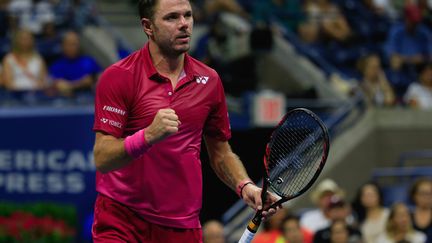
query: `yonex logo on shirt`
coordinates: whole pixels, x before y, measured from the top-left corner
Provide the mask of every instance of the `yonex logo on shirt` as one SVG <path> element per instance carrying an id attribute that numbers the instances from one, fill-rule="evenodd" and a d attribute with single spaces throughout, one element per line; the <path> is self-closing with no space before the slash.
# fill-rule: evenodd
<path id="1" fill-rule="evenodd" d="M 201 76 L 196 78 L 196 82 L 199 83 L 206 84 L 209 78 L 210 77 L 205 76 Z"/>
<path id="2" fill-rule="evenodd" d="M 105 118 L 101 118 L 101 123 L 102 121 L 105 125 L 108 122 L 109 125 L 119 128 L 122 128 L 123 124 L 122 126 L 122 123 L 112 120 Z"/>

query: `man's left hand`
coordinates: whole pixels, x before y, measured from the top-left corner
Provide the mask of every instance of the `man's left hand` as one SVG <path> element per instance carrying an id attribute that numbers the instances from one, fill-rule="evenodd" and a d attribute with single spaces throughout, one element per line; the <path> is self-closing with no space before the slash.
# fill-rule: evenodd
<path id="1" fill-rule="evenodd" d="M 275 195 L 269 192 L 267 192 L 266 200 L 263 205 L 261 197 L 261 193 L 262 189 L 253 184 L 248 184 L 243 188 L 242 192 L 243 200 L 251 207 L 256 211 L 264 209 L 262 213 L 263 218 L 265 219 L 272 216 L 272 215 L 276 213 L 276 211 L 282 206 L 278 206 L 277 208 L 271 208 L 269 209 L 267 208 L 275 202 L 279 200 L 278 196 Z"/>

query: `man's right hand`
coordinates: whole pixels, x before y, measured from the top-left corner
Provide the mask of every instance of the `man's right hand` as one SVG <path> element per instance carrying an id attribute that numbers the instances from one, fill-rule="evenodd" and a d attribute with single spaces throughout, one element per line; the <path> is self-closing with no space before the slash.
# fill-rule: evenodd
<path id="1" fill-rule="evenodd" d="M 162 140 L 170 135 L 175 133 L 179 130 L 179 126 L 181 123 L 178 117 L 173 109 L 160 109 L 155 116 L 154 120 L 145 130 L 145 138 L 148 144 L 150 145 Z"/>

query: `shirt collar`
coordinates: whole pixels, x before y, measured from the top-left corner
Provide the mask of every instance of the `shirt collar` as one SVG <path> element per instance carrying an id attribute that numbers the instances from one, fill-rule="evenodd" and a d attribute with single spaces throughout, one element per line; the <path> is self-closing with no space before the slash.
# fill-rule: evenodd
<path id="1" fill-rule="evenodd" d="M 149 47 L 149 43 L 147 43 L 142 49 L 141 51 L 143 55 L 144 63 L 144 67 L 143 67 L 147 75 L 148 79 L 155 80 L 155 81 L 159 80 L 160 77 L 162 77 L 157 71 L 152 61 L 150 54 Z M 184 71 L 186 75 L 187 79 L 191 80 L 192 79 L 199 76 L 195 69 L 192 61 L 191 58 L 188 53 L 185 53 L 184 64 Z"/>

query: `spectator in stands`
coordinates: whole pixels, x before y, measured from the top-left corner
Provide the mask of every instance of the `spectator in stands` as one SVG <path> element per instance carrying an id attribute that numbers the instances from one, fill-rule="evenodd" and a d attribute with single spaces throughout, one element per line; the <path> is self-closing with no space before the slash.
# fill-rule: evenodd
<path id="1" fill-rule="evenodd" d="M 396 20 L 399 16 L 397 6 L 402 4 L 404 3 L 399 3 L 397 2 L 402 2 L 405 0 L 364 0 L 367 2 L 371 2 L 376 10 L 376 11 L 381 12 L 387 16 L 387 18 L 391 19 L 392 20 Z"/>
<path id="2" fill-rule="evenodd" d="M 296 33 L 300 24 L 303 20 L 304 16 L 301 4 L 298 0 L 270 0 L 268 1 L 255 1 L 253 4 L 253 8 L 252 12 L 253 16 L 253 21 L 256 26 L 265 26 L 269 25 L 274 20 L 285 28 Z"/>
<path id="3" fill-rule="evenodd" d="M 249 18 L 249 15 L 236 0 L 205 0 L 204 3 L 204 9 L 207 16 L 213 16 L 222 12 L 228 12 L 240 16 L 244 18 Z"/>
<path id="4" fill-rule="evenodd" d="M 57 60 L 50 66 L 49 70 L 55 88 L 60 95 L 67 96 L 71 96 L 78 91 L 91 90 L 97 75 L 100 71 L 100 68 L 93 58 L 80 54 L 80 42 L 79 35 L 75 32 L 71 31 L 64 34 L 62 43 L 63 57 Z"/>
<path id="5" fill-rule="evenodd" d="M 421 178 L 415 181 L 410 190 L 409 194 L 410 200 L 415 204 L 411 211 L 414 229 L 418 230 L 426 234 L 427 238 L 426 243 L 432 243 L 432 180 L 429 176 L 429 178 Z"/>
<path id="6" fill-rule="evenodd" d="M 385 9 L 385 5 L 383 6 L 382 0 L 378 1 L 374 0 L 363 0 L 359 1 L 353 0 L 344 1 L 344 11 L 345 15 L 353 29 L 355 36 L 354 38 L 358 41 L 360 45 L 367 45 L 368 49 L 376 48 L 377 42 L 381 42 L 385 40 L 389 28 L 391 24 L 391 19 L 388 15 Z"/>
<path id="7" fill-rule="evenodd" d="M 193 56 L 216 70 L 220 74 L 226 93 L 233 96 L 240 96 L 245 92 L 255 90 L 257 85 L 257 79 L 255 71 L 255 54 L 260 51 L 262 46 L 256 44 L 256 42 L 268 44 L 267 42 L 271 42 L 272 38 L 270 30 L 260 32 L 252 29 L 250 36 L 250 43 L 247 38 L 241 48 L 239 48 L 238 40 L 244 38 L 238 38 L 236 31 L 227 31 L 227 28 L 223 21 L 221 15 L 216 15 L 213 19 L 210 24 L 209 32 L 201 37 L 194 51 Z M 249 45 L 252 52 L 243 51 L 249 49 L 243 47 Z"/>
<path id="8" fill-rule="evenodd" d="M 420 243 L 424 243 L 426 239 L 425 234 L 413 228 L 409 210 L 407 206 L 403 203 L 396 203 L 391 207 L 389 217 L 386 224 L 386 231 L 381 234 L 378 238 L 376 242 L 383 243 L 396 243 L 401 242 Z"/>
<path id="9" fill-rule="evenodd" d="M 384 232 L 388 216 L 389 216 L 389 210 L 383 206 L 383 196 L 380 188 L 377 183 L 371 182 L 367 182 L 360 187 L 355 197 L 353 204 L 353 209 L 361 232 L 365 243 L 373 243 L 377 242 L 378 236 Z"/>
<path id="10" fill-rule="evenodd" d="M 49 22 L 49 23 L 44 24 L 42 33 L 40 37 L 36 39 L 36 42 L 37 48 L 42 56 L 46 62 L 48 66 L 50 66 L 54 60 L 58 59 L 60 56 L 62 51 L 61 36 L 57 31 L 55 24 L 53 22 Z"/>
<path id="11" fill-rule="evenodd" d="M 9 29 L 9 23 L 10 19 L 9 14 L 7 8 L 10 0 L 0 0 L 0 40 L 6 37 L 8 33 Z M 1 40 L 0 43 L 1 45 Z"/>
<path id="12" fill-rule="evenodd" d="M 323 229 L 316 231 L 313 238 L 314 243 L 331 243 L 332 228 L 332 224 L 339 220 L 345 222 L 346 224 L 345 228 L 348 230 L 348 236 L 349 242 L 358 242 L 362 239 L 361 232 L 357 228 L 353 226 L 348 224 L 348 221 L 350 221 L 351 214 L 351 210 L 350 205 L 346 203 L 344 199 L 337 195 L 333 195 L 330 199 L 326 208 L 328 218 L 330 225 Z"/>
<path id="13" fill-rule="evenodd" d="M 55 15 L 52 6 L 50 2 L 45 0 L 12 0 L 9 5 L 8 9 L 11 15 L 16 27 L 29 30 L 36 36 L 40 35 L 43 29 L 43 25 L 49 22 L 55 22 Z"/>
<path id="14" fill-rule="evenodd" d="M 432 35 L 429 29 L 422 24 L 421 23 L 422 19 L 420 10 L 416 4 L 408 4 L 404 10 L 404 22 L 394 24 L 391 28 L 387 39 L 386 48 L 387 54 L 389 58 L 391 68 L 394 70 L 400 70 L 405 67 L 416 66 L 429 61 L 432 55 L 431 45 L 432 41 Z"/>
<path id="15" fill-rule="evenodd" d="M 47 87 L 47 73 L 45 64 L 42 58 L 34 48 L 34 38 L 31 32 L 27 30 L 18 30 L 14 35 L 12 41 L 12 51 L 5 56 L 3 60 L 4 80 L 6 89 L 12 91 L 22 91 L 41 90 Z"/>
<path id="16" fill-rule="evenodd" d="M 3 68 L 1 64 L 0 67 L 0 89 L 1 91 L 4 87 L 4 77 Z"/>
<path id="17" fill-rule="evenodd" d="M 252 242 L 253 243 L 263 243 L 274 242 L 282 235 L 280 230 L 280 226 L 282 222 L 282 221 L 286 216 L 288 213 L 287 209 L 281 208 L 283 209 L 279 210 L 271 217 L 263 223 L 263 230 L 257 233 Z"/>
<path id="18" fill-rule="evenodd" d="M 388 81 L 385 73 L 381 65 L 381 61 L 378 55 L 374 54 L 371 54 L 360 59 L 358 66 L 362 76 L 361 87 L 369 103 L 378 106 L 392 106 L 395 102 L 395 95 L 393 90 Z"/>
<path id="19" fill-rule="evenodd" d="M 432 62 L 424 65 L 420 68 L 419 77 L 419 82 L 415 82 L 410 85 L 404 97 L 405 103 L 412 107 L 423 109 L 428 109 L 428 110 L 432 109 Z"/>
<path id="20" fill-rule="evenodd" d="M 350 228 L 346 222 L 345 220 L 335 220 L 331 225 L 329 229 L 330 238 L 328 242 L 333 243 L 362 243 L 361 238 L 357 237 L 350 237 Z"/>
<path id="21" fill-rule="evenodd" d="M 432 28 L 432 1 L 428 0 L 418 0 L 418 2 L 417 3 L 421 11 L 423 22 L 424 24 L 430 28 Z"/>
<path id="22" fill-rule="evenodd" d="M 79 32 L 85 25 L 95 22 L 94 17 L 95 13 L 95 9 L 92 1 L 72 0 L 62 0 L 56 8 L 57 16 L 59 16 L 57 20 L 61 26 L 65 28 L 74 30 Z"/>
<path id="23" fill-rule="evenodd" d="M 299 217 L 296 216 L 291 214 L 289 214 L 282 220 L 280 230 L 283 234 L 274 242 L 277 243 L 312 243 L 313 241 L 313 234 L 309 231 L 305 229 L 300 226 L 300 221 Z"/>
<path id="24" fill-rule="evenodd" d="M 325 179 L 319 183 L 311 194 L 311 198 L 313 202 L 317 207 L 317 208 L 307 211 L 303 213 L 300 220 L 301 226 L 309 230 L 313 233 L 330 225 L 330 219 L 328 213 L 327 207 L 329 204 L 330 200 L 333 195 L 337 195 L 343 198 L 344 194 L 342 189 L 331 179 Z"/>
<path id="25" fill-rule="evenodd" d="M 223 224 L 216 220 L 210 220 L 203 224 L 202 228 L 203 236 L 203 242 L 206 243 L 225 243 L 226 241 L 224 233 L 224 229 Z"/>
<path id="26" fill-rule="evenodd" d="M 307 1 L 305 5 L 305 9 L 307 16 L 307 20 L 306 24 L 313 26 L 309 28 L 314 29 L 319 33 L 318 37 L 325 41 L 334 41 L 342 43 L 347 42 L 351 34 L 351 29 L 346 19 L 340 10 L 337 5 L 333 4 L 330 0 L 318 0 L 314 1 Z"/>

